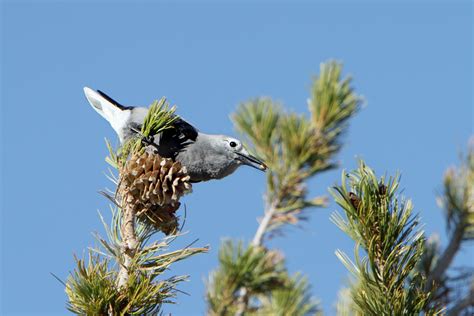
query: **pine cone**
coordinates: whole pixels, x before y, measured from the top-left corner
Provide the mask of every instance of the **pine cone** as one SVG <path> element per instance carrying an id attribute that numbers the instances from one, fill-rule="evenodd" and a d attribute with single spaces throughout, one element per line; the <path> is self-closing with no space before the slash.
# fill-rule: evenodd
<path id="1" fill-rule="evenodd" d="M 185 167 L 169 158 L 163 158 L 156 154 L 145 152 L 146 153 L 133 155 L 130 159 L 120 171 L 121 179 L 118 192 L 122 199 L 122 204 L 127 204 L 132 206 L 138 219 L 154 226 L 168 235 L 177 229 L 178 221 L 175 213 L 180 205 L 179 200 L 181 196 L 191 191 L 192 188 L 189 182 L 190 177 Z"/>
<path id="2" fill-rule="evenodd" d="M 357 210 L 358 210 L 359 206 L 360 206 L 361 202 L 359 198 L 355 193 L 351 192 L 349 192 L 349 199 L 353 207 Z"/>

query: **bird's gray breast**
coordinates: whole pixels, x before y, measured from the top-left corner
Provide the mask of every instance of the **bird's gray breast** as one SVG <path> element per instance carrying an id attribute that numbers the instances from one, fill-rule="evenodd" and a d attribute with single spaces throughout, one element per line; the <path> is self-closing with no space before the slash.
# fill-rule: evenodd
<path id="1" fill-rule="evenodd" d="M 219 179 L 231 174 L 237 169 L 240 163 L 219 147 L 223 145 L 222 141 L 214 135 L 210 135 L 198 132 L 198 130 L 184 120 L 180 118 L 173 124 L 173 128 L 165 130 L 154 136 L 153 144 L 148 149 L 159 154 L 160 156 L 173 159 L 180 162 L 188 171 L 192 182 L 196 182 L 205 181 L 213 179 Z M 123 140 L 137 135 L 131 129 L 139 130 L 148 110 L 144 108 L 133 108 L 131 118 L 123 132 Z"/>
<path id="2" fill-rule="evenodd" d="M 216 149 L 202 134 L 198 134 L 198 136 L 194 142 L 178 153 L 175 159 L 183 164 L 187 169 L 193 183 L 194 182 L 207 181 L 213 179 L 220 179 L 234 172 L 239 167 L 239 162 Z"/>

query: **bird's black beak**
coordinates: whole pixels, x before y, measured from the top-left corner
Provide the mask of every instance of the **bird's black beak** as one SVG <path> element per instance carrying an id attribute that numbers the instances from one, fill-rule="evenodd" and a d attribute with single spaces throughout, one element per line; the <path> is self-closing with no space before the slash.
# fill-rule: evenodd
<path id="1" fill-rule="evenodd" d="M 261 160 L 247 153 L 243 154 L 245 153 L 236 152 L 239 158 L 238 159 L 244 164 L 260 170 L 264 172 L 267 168 L 266 164 Z"/>

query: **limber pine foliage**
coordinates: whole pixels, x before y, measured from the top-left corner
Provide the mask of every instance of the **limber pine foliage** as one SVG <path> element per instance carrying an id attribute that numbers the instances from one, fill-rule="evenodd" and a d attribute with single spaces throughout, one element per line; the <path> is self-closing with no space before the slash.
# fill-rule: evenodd
<path id="1" fill-rule="evenodd" d="M 77 266 L 68 278 L 65 284 L 68 299 L 67 308 L 73 313 L 83 315 L 155 315 L 159 313 L 163 304 L 174 302 L 178 284 L 187 279 L 187 276 L 175 276 L 164 278 L 163 274 L 174 263 L 199 253 L 206 252 L 208 248 L 198 248 L 188 247 L 170 252 L 166 252 L 172 242 L 179 237 L 178 219 L 175 213 L 179 206 L 179 198 L 184 194 L 190 192 L 191 186 L 185 168 L 178 163 L 166 158 L 162 158 L 145 145 L 152 141 L 152 136 L 172 126 L 173 121 L 178 119 L 164 98 L 152 104 L 142 127 L 137 133 L 137 137 L 129 140 L 116 153 L 107 142 L 111 155 L 106 159 L 119 173 L 118 180 L 111 171 L 110 179 L 118 186 L 114 193 L 104 193 L 113 203 L 111 225 L 107 224 L 101 214 L 101 217 L 108 238 L 103 238 L 97 234 L 95 236 L 100 246 L 89 249 L 87 259 L 76 258 Z M 159 232 L 163 232 L 167 236 L 157 241 L 154 237 Z"/>
<path id="2" fill-rule="evenodd" d="M 398 178 L 392 179 L 386 184 L 383 178 L 378 183 L 372 170 L 361 163 L 360 168 L 349 176 L 349 189 L 343 174 L 342 185 L 333 189 L 336 200 L 346 213 L 346 220 L 337 214 L 333 215 L 333 221 L 355 241 L 358 249 L 362 248 L 367 256 L 361 260 L 357 250 L 355 264 L 351 262 L 346 255 L 339 251 L 336 253 L 352 273 L 354 278 L 350 288 L 341 290 L 337 309 L 337 315 L 403 315 L 434 314 L 439 313 L 443 315 L 472 315 L 474 311 L 474 267 L 453 267 L 453 261 L 463 244 L 474 238 L 474 144 L 471 142 L 466 156 L 459 167 L 449 168 L 444 177 L 444 190 L 437 202 L 445 211 L 449 241 L 441 252 L 439 237 L 435 234 L 427 240 L 419 234 L 414 234 L 417 217 L 408 220 L 412 211 L 411 203 L 402 200 L 397 196 L 388 194 L 398 187 Z M 388 229 L 387 222 L 400 229 Z M 397 233 L 401 238 L 391 238 Z M 377 251 L 385 248 L 385 252 Z"/>
<path id="3" fill-rule="evenodd" d="M 309 117 L 284 111 L 281 105 L 268 98 L 258 98 L 240 105 L 232 118 L 239 132 L 247 138 L 250 148 L 268 164 L 264 213 L 252 242 L 246 246 L 243 242 L 226 241 L 222 246 L 219 255 L 219 266 L 210 276 L 207 288 L 208 315 L 307 315 L 316 313 L 318 309 L 317 301 L 310 296 L 307 279 L 299 274 L 289 276 L 282 253 L 265 247 L 264 242 L 270 237 L 281 233 L 285 226 L 296 225 L 307 218 L 306 210 L 311 207 L 321 207 L 326 205 L 325 197 L 308 198 L 306 182 L 317 174 L 335 167 L 334 157 L 341 147 L 341 136 L 346 129 L 348 120 L 359 110 L 362 98 L 355 94 L 351 86 L 351 78 L 341 78 L 342 65 L 332 61 L 321 65 L 320 75 L 314 81 L 308 105 L 310 113 Z"/>
<path id="4" fill-rule="evenodd" d="M 356 242 L 355 255 L 355 262 L 351 261 L 347 255 L 339 250 L 335 253 L 352 274 L 355 280 L 351 286 L 351 297 L 356 315 L 418 315 L 424 311 L 428 314 L 437 314 L 432 310 L 425 310 L 430 298 L 431 292 L 424 290 L 424 275 L 415 269 L 421 259 L 424 249 L 424 232 L 418 228 L 418 217 L 413 214 L 413 207 L 410 200 L 406 200 L 397 195 L 399 184 L 399 176 L 378 179 L 372 169 L 360 162 L 359 168 L 350 174 L 342 173 L 342 184 L 333 188 L 331 192 L 336 202 L 343 210 L 345 214 L 345 218 L 337 213 L 333 214 L 332 221 Z"/>
<path id="5" fill-rule="evenodd" d="M 474 138 L 469 145 L 467 155 L 463 158 L 459 167 L 452 167 L 447 170 L 444 176 L 443 192 L 438 198 L 438 204 L 444 211 L 449 241 L 442 251 L 439 240 L 435 235 L 426 242 L 426 250 L 418 269 L 428 278 L 425 286 L 426 290 L 434 290 L 435 294 L 430 301 L 430 307 L 446 307 L 446 315 L 472 315 L 474 311 L 474 267 L 453 267 L 453 260 L 464 244 L 474 239 Z"/>

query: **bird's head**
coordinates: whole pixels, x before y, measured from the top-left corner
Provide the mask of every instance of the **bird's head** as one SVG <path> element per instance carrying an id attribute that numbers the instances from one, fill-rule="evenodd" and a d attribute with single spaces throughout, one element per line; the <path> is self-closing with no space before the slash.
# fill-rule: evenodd
<path id="1" fill-rule="evenodd" d="M 252 155 L 246 150 L 241 141 L 237 139 L 230 137 L 226 136 L 222 136 L 221 141 L 222 141 L 221 145 L 227 156 L 232 158 L 237 164 L 242 165 L 240 164 L 247 165 L 260 170 L 264 172 L 267 168 L 266 164 L 261 160 Z"/>

